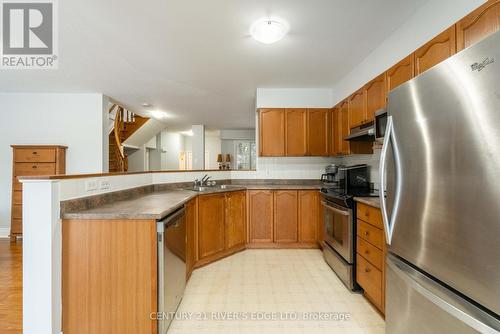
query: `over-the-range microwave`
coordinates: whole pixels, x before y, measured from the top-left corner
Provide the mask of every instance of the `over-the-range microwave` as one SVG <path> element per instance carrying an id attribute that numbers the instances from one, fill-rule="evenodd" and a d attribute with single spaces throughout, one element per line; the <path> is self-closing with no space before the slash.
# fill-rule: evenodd
<path id="1" fill-rule="evenodd" d="M 387 124 L 387 111 L 386 109 L 382 109 L 375 112 L 375 125 L 374 123 L 375 131 L 375 138 L 378 142 L 379 141 L 383 140 L 386 130 Z"/>

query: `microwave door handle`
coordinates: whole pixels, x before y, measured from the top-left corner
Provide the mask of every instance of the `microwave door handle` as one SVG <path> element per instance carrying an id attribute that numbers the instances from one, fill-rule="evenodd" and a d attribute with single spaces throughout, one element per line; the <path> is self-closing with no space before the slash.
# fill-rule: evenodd
<path id="1" fill-rule="evenodd" d="M 401 160 L 396 136 L 394 130 L 394 126 L 392 116 L 388 116 L 385 136 L 381 154 L 379 172 L 380 170 L 380 189 L 379 193 L 382 217 L 386 238 L 386 243 L 390 246 L 394 229 L 396 214 L 399 208 L 402 183 L 402 171 Z M 386 192 L 385 186 L 386 182 L 386 166 L 387 152 L 389 148 L 389 144 L 392 144 L 396 173 L 396 181 L 394 198 L 393 209 L 390 217 L 388 216 L 385 192 Z"/>
<path id="2" fill-rule="evenodd" d="M 321 203 L 324 207 L 341 215 L 348 216 L 350 216 L 350 213 L 342 210 L 340 210 L 328 205 L 326 202 L 322 201 Z"/>

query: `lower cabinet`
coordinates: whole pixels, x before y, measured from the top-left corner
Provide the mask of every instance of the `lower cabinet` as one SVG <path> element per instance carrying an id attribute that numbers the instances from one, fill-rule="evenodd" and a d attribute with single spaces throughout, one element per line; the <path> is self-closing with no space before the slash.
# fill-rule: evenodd
<path id="1" fill-rule="evenodd" d="M 201 195 L 198 197 L 197 238 L 198 255 L 196 261 L 196 265 L 203 265 L 228 255 L 233 252 L 245 248 L 246 222 L 246 191 L 238 191 L 225 193 Z"/>
<path id="2" fill-rule="evenodd" d="M 189 278 L 197 260 L 197 242 L 196 233 L 197 211 L 197 198 L 194 198 L 186 204 L 186 213 L 185 217 L 186 221 L 186 241 L 187 239 L 186 256 L 187 278 Z"/>
<path id="3" fill-rule="evenodd" d="M 358 284 L 363 288 L 365 297 L 383 314 L 385 311 L 385 258 L 386 251 L 381 214 L 379 209 L 360 203 L 357 204 L 357 254 L 356 275 Z"/>
<path id="4" fill-rule="evenodd" d="M 248 247 L 255 248 L 318 248 L 318 230 L 320 226 L 320 219 L 319 192 L 315 190 L 248 190 L 249 215 L 249 242 Z"/>

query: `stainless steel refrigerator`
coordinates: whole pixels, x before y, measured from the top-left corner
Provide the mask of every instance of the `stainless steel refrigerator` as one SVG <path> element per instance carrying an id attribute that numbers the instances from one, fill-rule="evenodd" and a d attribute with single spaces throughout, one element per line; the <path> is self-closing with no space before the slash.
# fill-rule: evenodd
<path id="1" fill-rule="evenodd" d="M 386 263 L 386 334 L 463 333 L 498 333 L 500 329 L 500 87 L 500 32 L 467 49 L 396 89 L 389 94 L 387 128 L 381 156 L 381 205 L 389 252 Z"/>

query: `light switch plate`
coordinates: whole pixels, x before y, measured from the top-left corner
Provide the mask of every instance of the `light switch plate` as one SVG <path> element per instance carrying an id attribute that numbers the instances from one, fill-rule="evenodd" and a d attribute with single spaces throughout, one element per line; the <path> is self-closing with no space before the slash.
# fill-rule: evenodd
<path id="1" fill-rule="evenodd" d="M 94 191 L 98 189 L 98 184 L 97 180 L 87 180 L 85 184 L 85 188 L 87 192 Z"/>
<path id="2" fill-rule="evenodd" d="M 99 182 L 99 189 L 101 190 L 105 190 L 110 188 L 110 183 L 108 179 L 104 179 Z"/>

